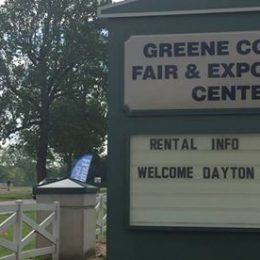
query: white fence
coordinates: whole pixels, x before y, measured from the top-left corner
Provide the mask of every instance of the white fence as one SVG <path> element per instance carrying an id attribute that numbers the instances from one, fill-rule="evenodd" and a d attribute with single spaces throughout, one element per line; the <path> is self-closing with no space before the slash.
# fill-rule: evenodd
<path id="1" fill-rule="evenodd" d="M 107 227 L 106 223 L 107 219 L 107 198 L 106 193 L 101 193 L 97 195 L 96 211 L 97 216 L 96 227 L 96 234 L 98 239 L 100 240 L 104 240 L 105 238 L 106 231 Z"/>
<path id="2" fill-rule="evenodd" d="M 0 238 L 0 246 L 9 250 L 13 253 L 11 254 L 0 258 L 0 260 L 18 260 L 27 259 L 31 257 L 41 256 L 46 255 L 52 255 L 52 259 L 58 260 L 59 252 L 59 236 L 60 214 L 60 209 L 59 202 L 55 202 L 52 204 L 37 204 L 33 203 L 25 204 L 21 201 L 16 201 L 16 203 L 14 204 L 1 205 L 0 210 L 0 214 L 6 214 L 11 215 L 7 219 L 0 224 L 0 232 L 2 233 L 13 225 L 13 241 L 4 238 Z M 36 248 L 32 250 L 23 250 L 24 247 L 33 240 L 34 240 L 37 234 L 39 234 L 49 241 L 51 242 L 51 246 L 42 248 Z M 25 215 L 25 211 L 49 211 L 50 213 L 41 223 L 37 224 L 34 220 L 30 218 Z M 32 228 L 30 233 L 23 237 L 22 231 L 23 223 Z M 52 225 L 52 232 L 47 231 L 46 228 Z"/>
<path id="3" fill-rule="evenodd" d="M 0 206 L 0 215 L 9 215 L 0 225 L 0 233 L 10 230 L 13 225 L 13 241 L 7 239 L 2 237 L 0 239 L 0 246 L 11 251 L 12 253 L 6 256 L 0 257 L 0 260 L 20 260 L 38 256 L 51 255 L 53 260 L 58 260 L 59 252 L 59 237 L 60 215 L 60 207 L 59 202 L 55 202 L 52 204 L 41 204 L 32 202 L 30 203 L 24 203 L 20 200 L 13 203 L 12 202 Z M 107 224 L 106 226 L 107 214 L 107 200 L 106 193 L 97 194 L 97 200 L 95 208 L 97 216 L 96 227 L 97 240 L 103 240 L 105 239 Z M 51 242 L 51 246 L 42 248 L 37 248 L 29 250 L 23 250 L 23 248 L 36 238 L 37 233 L 46 239 Z M 47 211 L 51 213 L 39 224 L 24 214 L 29 211 Z M 23 223 L 32 228 L 30 233 L 23 237 L 22 231 Z M 49 226 L 52 226 L 52 233 L 49 232 Z"/>

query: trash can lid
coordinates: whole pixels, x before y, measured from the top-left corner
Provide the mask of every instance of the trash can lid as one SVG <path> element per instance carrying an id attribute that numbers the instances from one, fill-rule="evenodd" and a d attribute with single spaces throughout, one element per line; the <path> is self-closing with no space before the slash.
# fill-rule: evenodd
<path id="1" fill-rule="evenodd" d="M 65 179 L 50 183 L 36 186 L 36 194 L 69 194 L 88 193 L 96 193 L 98 189 L 94 186 L 84 183 L 74 180 L 68 178 L 66 179 Z"/>

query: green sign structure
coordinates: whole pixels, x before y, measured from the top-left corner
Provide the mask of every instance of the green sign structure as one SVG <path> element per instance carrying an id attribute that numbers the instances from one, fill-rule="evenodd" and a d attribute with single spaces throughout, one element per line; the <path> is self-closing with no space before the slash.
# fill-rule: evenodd
<path id="1" fill-rule="evenodd" d="M 108 260 L 155 260 L 159 259 L 186 260 L 258 260 L 260 256 L 258 248 L 260 224 L 260 6 L 259 0 L 218 0 L 130 0 L 102 7 L 99 12 L 100 19 L 105 17 L 110 36 L 109 65 L 109 149 L 108 198 Z"/>

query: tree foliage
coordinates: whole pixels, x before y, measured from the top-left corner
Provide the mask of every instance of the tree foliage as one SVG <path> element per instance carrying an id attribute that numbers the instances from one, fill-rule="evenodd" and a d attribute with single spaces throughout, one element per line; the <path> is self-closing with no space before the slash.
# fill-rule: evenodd
<path id="1" fill-rule="evenodd" d="M 10 145 L 10 147 L 2 149 L 0 156 L 0 182 L 4 183 L 8 180 L 9 180 L 16 185 L 31 185 L 35 184 L 36 181 L 35 176 L 35 161 L 29 156 L 25 153 L 20 150 L 14 149 Z"/>
<path id="2" fill-rule="evenodd" d="M 55 151 L 63 153 L 76 153 L 87 148 L 98 149 L 104 139 L 104 118 L 105 114 L 104 101 L 104 76 L 106 68 L 105 51 L 106 40 L 102 28 L 96 18 L 97 0 L 9 0 L 0 9 L 0 133 L 2 140 L 15 133 L 20 132 L 19 141 L 28 147 L 31 153 L 35 155 L 37 162 L 37 171 L 38 181 L 46 177 L 46 167 L 48 148 L 52 145 Z M 76 146 L 76 141 L 79 145 L 81 141 L 87 144 L 85 148 Z M 76 127 L 80 128 L 78 134 L 72 130 Z M 85 137 L 84 133 L 88 133 L 89 139 Z"/>
<path id="3" fill-rule="evenodd" d="M 68 168 L 69 169 L 74 158 L 82 155 L 87 152 L 94 154 L 99 154 L 103 152 L 103 148 L 106 131 L 105 124 L 106 124 L 105 119 L 106 109 L 102 105 L 98 99 L 91 98 L 91 100 L 86 100 L 81 97 L 72 97 L 61 99 L 55 103 L 51 110 L 50 123 L 51 127 L 50 134 L 50 144 L 53 148 L 55 153 L 61 154 Z"/>
<path id="4" fill-rule="evenodd" d="M 36 184 L 36 180 L 35 169 L 36 162 L 26 151 L 15 146 L 9 146 L 2 149 L 0 155 L 0 183 L 6 183 L 7 180 L 10 180 L 14 185 L 23 186 L 31 186 Z M 49 160 L 47 162 L 48 175 L 51 177 L 62 177 L 66 176 L 67 172 L 64 166 L 58 162 L 60 161 L 58 160 L 53 161 Z"/>

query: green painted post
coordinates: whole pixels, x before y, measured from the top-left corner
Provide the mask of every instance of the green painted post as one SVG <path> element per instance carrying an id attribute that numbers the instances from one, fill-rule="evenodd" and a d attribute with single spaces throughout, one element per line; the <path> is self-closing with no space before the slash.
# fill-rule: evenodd
<path id="1" fill-rule="evenodd" d="M 252 159 L 257 154 L 260 129 L 259 104 L 259 73 L 260 5 L 258 0 L 235 0 L 231 1 L 195 0 L 130 0 L 100 9 L 100 18 L 105 18 L 110 35 L 108 113 L 109 134 L 108 213 L 108 228 L 107 232 L 108 252 L 108 260 L 152 260 L 163 259 L 186 260 L 258 260 L 260 256 L 258 248 L 260 219 L 258 184 L 260 173 L 257 159 Z M 184 178 L 176 180 L 166 172 L 166 166 L 172 166 L 174 171 L 178 162 L 186 171 Z M 180 142 L 187 140 L 189 148 L 182 152 L 180 146 L 175 149 L 171 140 L 171 151 L 166 152 L 165 141 L 179 137 Z M 186 70 L 188 65 L 195 65 L 200 74 L 198 78 L 187 79 L 182 64 Z M 192 191 L 198 182 L 203 193 L 209 187 L 209 191 L 195 200 L 189 195 L 188 185 Z M 216 168 L 222 170 L 220 183 L 216 179 L 206 180 L 206 172 Z M 219 151 L 215 151 L 212 142 L 219 139 L 233 142 L 233 147 L 221 147 Z M 161 65 L 176 65 L 178 70 L 177 76 L 173 74 L 175 67 L 168 67 L 168 78 L 163 74 L 165 67 L 157 69 Z M 209 47 L 210 43 L 218 45 L 211 53 L 201 46 L 201 40 Z M 145 72 L 145 66 L 156 66 L 157 79 L 149 69 Z M 252 179 L 244 179 L 242 174 L 252 169 Z M 140 169 L 147 169 L 146 177 L 141 180 Z M 237 63 L 246 73 L 238 75 Z M 171 156 L 173 163 L 169 160 L 159 164 L 166 156 Z M 224 64 L 232 70 L 220 68 L 215 64 Z M 208 205 L 211 197 L 215 202 L 215 207 Z M 186 92 L 182 93 L 185 84 L 190 84 Z M 179 47 L 175 45 L 176 53 L 172 47 L 174 42 L 180 43 Z M 165 93 L 174 96 L 171 103 Z M 196 210 L 187 207 L 192 201 Z M 169 86 L 169 78 L 173 89 L 165 92 Z M 184 186 L 183 193 L 176 191 Z M 193 198 L 199 197 L 197 189 Z M 165 44 L 160 51 L 159 44 Z M 230 176 L 225 178 L 225 170 Z M 184 206 L 187 213 L 180 210 Z M 214 164 L 214 155 L 218 163 Z M 197 165 L 193 158 L 198 158 Z M 138 189 L 140 197 L 135 194 Z M 194 89 L 200 86 L 205 88 Z"/>

